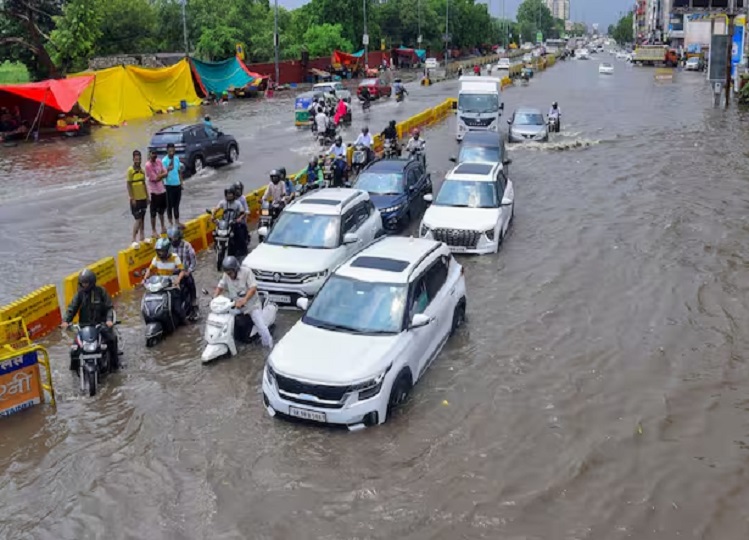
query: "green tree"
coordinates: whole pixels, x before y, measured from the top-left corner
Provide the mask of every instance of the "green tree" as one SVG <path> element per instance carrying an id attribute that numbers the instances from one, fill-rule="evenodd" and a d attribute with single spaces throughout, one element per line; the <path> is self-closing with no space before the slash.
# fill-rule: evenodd
<path id="1" fill-rule="evenodd" d="M 551 12 L 541 0 L 524 0 L 517 9 L 517 19 L 524 40 L 531 41 L 535 41 L 536 34 L 539 30 L 545 37 L 551 34 L 555 24 L 554 18 Z"/>
<path id="2" fill-rule="evenodd" d="M 57 66 L 64 72 L 71 70 L 82 70 L 87 68 L 87 60 L 95 50 L 97 40 L 102 36 L 101 26 L 104 16 L 104 0 L 72 0 L 63 6 L 62 15 L 54 17 L 55 28 L 50 35 L 50 42 L 53 58 Z"/>
<path id="3" fill-rule="evenodd" d="M 49 34 L 54 28 L 54 22 L 53 17 L 62 13 L 62 0 L 0 0 L 0 58 L 19 61 L 26 65 L 34 79 L 54 77 L 58 74 L 58 70 L 47 48 L 49 40 Z"/>
<path id="4" fill-rule="evenodd" d="M 633 28 L 633 13 L 631 12 L 621 18 L 617 23 L 613 31 L 610 35 L 616 40 L 618 44 L 623 45 L 634 41 Z"/>
<path id="5" fill-rule="evenodd" d="M 587 31 L 587 26 L 583 23 L 574 23 L 573 26 L 572 31 L 572 35 L 580 37 L 580 36 L 584 36 L 587 35 L 588 29 Z"/>

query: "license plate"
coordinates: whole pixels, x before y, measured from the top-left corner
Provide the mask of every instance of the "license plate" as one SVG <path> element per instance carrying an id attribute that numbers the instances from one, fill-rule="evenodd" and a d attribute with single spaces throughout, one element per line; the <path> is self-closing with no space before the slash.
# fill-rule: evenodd
<path id="1" fill-rule="evenodd" d="M 463 246 L 450 246 L 450 250 L 453 252 L 465 252 L 467 248 Z"/>
<path id="2" fill-rule="evenodd" d="M 289 407 L 289 415 L 293 417 L 320 422 L 326 422 L 326 417 L 325 413 L 304 409 L 293 407 Z"/>
<path id="3" fill-rule="evenodd" d="M 80 357 L 81 360 L 99 360 L 101 359 L 101 355 L 95 354 L 82 354 Z"/>
<path id="4" fill-rule="evenodd" d="M 263 209 L 262 211 L 261 209 L 261 215 L 266 216 L 270 215 L 269 214 L 269 211 L 267 209 Z"/>
<path id="5" fill-rule="evenodd" d="M 287 295 L 269 294 L 268 297 L 270 301 L 277 303 L 290 304 L 291 302 L 291 297 Z"/>

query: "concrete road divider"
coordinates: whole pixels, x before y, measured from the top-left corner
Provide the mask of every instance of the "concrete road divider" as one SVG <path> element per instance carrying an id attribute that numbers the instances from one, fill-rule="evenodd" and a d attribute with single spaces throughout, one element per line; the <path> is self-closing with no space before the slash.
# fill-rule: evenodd
<path id="1" fill-rule="evenodd" d="M 120 293 L 120 284 L 118 278 L 117 266 L 113 257 L 106 257 L 86 267 L 93 271 L 96 276 L 97 284 L 105 289 L 113 297 Z M 63 290 L 63 310 L 69 304 L 76 293 L 78 289 L 78 278 L 80 271 L 65 277 L 62 284 Z"/>
<path id="2" fill-rule="evenodd" d="M 155 254 L 154 246 L 154 242 L 141 242 L 138 248 L 131 246 L 119 252 L 117 256 L 117 265 L 119 273 L 120 290 L 125 291 L 130 290 L 137 286 L 141 281 Z"/>
<path id="3" fill-rule="evenodd" d="M 183 233 L 184 239 L 192 245 L 196 252 L 204 251 L 208 245 L 206 238 L 205 223 L 209 216 L 206 214 L 197 218 L 187 221 L 184 225 Z"/>
<path id="4" fill-rule="evenodd" d="M 18 318 L 22 318 L 26 323 L 30 339 L 37 339 L 48 334 L 60 325 L 62 320 L 57 291 L 55 285 L 47 285 L 13 302 L 0 308 L 0 322 Z"/>

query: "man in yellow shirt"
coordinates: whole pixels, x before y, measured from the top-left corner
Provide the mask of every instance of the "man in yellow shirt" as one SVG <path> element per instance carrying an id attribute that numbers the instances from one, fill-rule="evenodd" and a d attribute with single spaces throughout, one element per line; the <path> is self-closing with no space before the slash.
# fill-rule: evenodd
<path id="1" fill-rule="evenodd" d="M 140 242 L 144 241 L 144 220 L 146 212 L 148 208 L 148 193 L 146 189 L 146 180 L 145 173 L 141 166 L 142 157 L 139 150 L 133 151 L 133 165 L 127 170 L 127 188 L 129 197 L 131 212 L 135 220 L 132 233 L 132 243 L 137 246 L 137 239 L 139 236 Z"/>
<path id="2" fill-rule="evenodd" d="M 173 313 L 175 314 L 179 324 L 185 324 L 186 320 L 186 313 L 183 304 L 190 305 L 185 302 L 187 294 L 184 288 L 180 287 L 180 281 L 186 277 L 184 266 L 178 255 L 172 252 L 171 243 L 168 238 L 158 238 L 155 247 L 156 255 L 153 259 L 143 278 L 144 283 L 152 276 L 161 276 L 176 277 L 173 281 L 174 288 L 170 289 L 171 301 Z"/>

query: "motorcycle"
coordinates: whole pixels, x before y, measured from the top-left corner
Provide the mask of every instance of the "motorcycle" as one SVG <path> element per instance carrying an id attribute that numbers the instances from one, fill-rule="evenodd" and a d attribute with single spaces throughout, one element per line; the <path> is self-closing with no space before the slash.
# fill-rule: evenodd
<path id="1" fill-rule="evenodd" d="M 560 125 L 559 118 L 557 117 L 549 117 L 548 121 L 549 131 L 549 132 L 554 133 L 559 133 L 560 131 Z"/>
<path id="2" fill-rule="evenodd" d="M 355 146 L 354 150 L 352 154 L 352 159 L 351 170 L 354 175 L 358 175 L 361 171 L 367 164 L 368 160 L 368 153 L 367 149 L 364 145 L 358 144 L 360 145 Z"/>
<path id="3" fill-rule="evenodd" d="M 286 204 L 282 201 L 276 201 L 271 204 L 267 200 L 263 200 L 261 205 L 260 216 L 258 226 L 258 233 L 259 241 L 262 242 L 265 240 L 265 235 L 260 233 L 261 228 L 269 232 Z"/>
<path id="4" fill-rule="evenodd" d="M 174 296 L 181 304 L 183 313 L 188 316 L 192 309 L 190 301 L 174 284 L 172 278 L 168 276 L 150 276 L 144 284 L 146 290 L 141 303 L 141 311 L 146 327 L 145 334 L 147 347 L 151 347 L 157 344 L 166 335 L 173 333 L 180 324 L 176 316 L 173 304 Z"/>
<path id="5" fill-rule="evenodd" d="M 117 370 L 119 366 L 118 351 L 108 350 L 108 345 L 104 343 L 101 331 L 105 324 L 84 326 L 73 325 L 76 335 L 70 350 L 71 362 L 71 368 L 75 370 L 79 376 L 81 392 L 87 392 L 92 397 L 96 395 L 101 377 Z M 119 322 L 115 320 L 114 324 L 118 326 Z"/>
<path id="6" fill-rule="evenodd" d="M 247 246 L 241 246 L 242 242 L 238 242 L 235 238 L 236 234 L 235 228 L 237 225 L 235 212 L 231 210 L 224 211 L 220 219 L 215 217 L 210 209 L 205 211 L 212 216 L 215 227 L 213 232 L 214 244 L 214 248 L 217 254 L 217 258 L 216 263 L 217 271 L 221 272 L 224 258 L 228 255 L 240 258 L 244 257 L 247 253 Z"/>
<path id="7" fill-rule="evenodd" d="M 362 100 L 362 108 L 363 112 L 367 112 L 371 107 L 371 100 L 369 99 L 366 99 Z"/>
<path id="8" fill-rule="evenodd" d="M 324 185 L 326 188 L 332 185 L 334 181 L 334 157 L 331 153 L 330 155 L 321 156 L 322 166 L 322 170 Z"/>
<path id="9" fill-rule="evenodd" d="M 317 133 L 317 137 L 321 147 L 325 148 L 329 148 L 333 143 L 336 137 L 338 132 L 336 127 L 330 127 L 323 133 Z"/>
<path id="10" fill-rule="evenodd" d="M 396 142 L 392 139 L 385 139 L 383 146 L 383 154 L 386 159 L 391 158 L 399 157 L 400 154 L 396 146 Z"/>
<path id="11" fill-rule="evenodd" d="M 396 103 L 399 103 L 403 101 L 405 97 L 405 92 L 404 90 L 400 90 L 396 92 Z"/>
<path id="12" fill-rule="evenodd" d="M 409 160 L 419 160 L 424 168 L 426 168 L 425 154 L 423 148 L 415 148 L 409 152 Z"/>
<path id="13" fill-rule="evenodd" d="M 205 364 L 225 355 L 235 356 L 237 352 L 234 336 L 235 318 L 241 311 L 235 307 L 235 302 L 224 296 L 218 296 L 210 301 L 210 313 L 207 318 L 204 336 L 206 346 L 201 357 L 202 363 Z M 258 291 L 257 293 L 260 299 L 263 319 L 269 328 L 274 325 L 278 308 L 276 304 L 270 301 L 267 293 Z M 258 335 L 257 330 L 253 324 L 249 338 L 252 339 Z M 245 296 L 241 292 L 239 296 Z"/>

